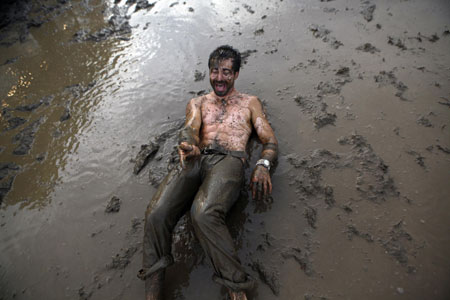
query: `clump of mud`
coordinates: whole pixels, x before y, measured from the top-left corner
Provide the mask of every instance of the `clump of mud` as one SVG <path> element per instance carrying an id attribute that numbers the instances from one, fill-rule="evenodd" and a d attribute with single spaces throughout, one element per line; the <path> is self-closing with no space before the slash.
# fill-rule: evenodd
<path id="1" fill-rule="evenodd" d="M 35 136 L 41 124 L 43 118 L 39 118 L 39 119 L 33 122 L 13 137 L 13 143 L 18 144 L 20 144 L 14 149 L 13 154 L 16 155 L 24 155 L 28 154 L 31 148 L 34 141 Z"/>
<path id="2" fill-rule="evenodd" d="M 321 39 L 324 42 L 328 44 L 331 48 L 336 49 L 337 49 L 341 46 L 343 46 L 343 43 L 337 40 L 335 37 L 331 36 L 331 30 L 328 29 L 323 26 L 320 26 L 316 24 L 312 24 L 309 26 L 309 30 L 313 33 L 313 37 Z"/>
<path id="3" fill-rule="evenodd" d="M 299 264 L 301 268 L 307 276 L 313 276 L 314 272 L 312 268 L 312 263 L 309 258 L 310 252 L 307 248 L 306 251 L 302 251 L 300 248 L 296 247 L 292 247 L 281 253 L 281 254 L 284 259 L 288 259 L 292 258 Z"/>
<path id="4" fill-rule="evenodd" d="M 414 247 L 412 246 L 413 239 L 411 235 L 403 229 L 403 221 L 399 221 L 399 222 L 392 226 L 392 228 L 388 235 L 388 239 L 381 241 L 383 247 L 389 255 L 390 255 L 397 261 L 404 266 L 407 266 L 409 272 L 414 272 L 416 268 L 412 266 L 408 266 L 408 256 L 413 254 L 409 249 Z"/>
<path id="5" fill-rule="evenodd" d="M 4 198 L 8 192 L 9 192 L 12 187 L 15 177 L 17 173 L 20 169 L 20 167 L 14 163 L 0 163 L 0 204 L 2 203 Z"/>
<path id="6" fill-rule="evenodd" d="M 380 71 L 379 74 L 374 76 L 375 82 L 378 83 L 378 86 L 381 87 L 389 85 L 394 86 L 397 90 L 395 96 L 403 100 L 407 101 L 407 99 L 403 96 L 404 92 L 409 88 L 402 82 L 397 80 L 397 79 L 393 71 Z"/>
<path id="7" fill-rule="evenodd" d="M 254 50 L 250 50 L 242 51 L 241 54 L 241 59 L 243 63 L 243 64 L 247 64 L 248 60 L 248 58 L 249 58 L 251 54 L 256 53 L 257 51 L 255 48 Z"/>
<path id="8" fill-rule="evenodd" d="M 149 144 L 145 144 L 141 145 L 141 148 L 136 157 L 134 160 L 135 164 L 134 166 L 133 173 L 136 175 L 144 168 L 149 161 L 152 155 L 158 151 L 159 148 L 160 147 L 151 141 L 150 140 Z"/>
<path id="9" fill-rule="evenodd" d="M 10 0 L 0 2 L 0 45 L 3 46 L 9 47 L 18 42 L 23 43 L 29 39 L 29 29 L 33 27 L 39 27 L 45 23 L 50 21 L 70 8 L 69 2 L 64 0 L 56 1 L 43 1 L 47 3 L 43 4 L 41 2 L 25 0 L 18 0 L 14 1 Z"/>
<path id="10" fill-rule="evenodd" d="M 269 287 L 273 294 L 277 296 L 279 295 L 280 287 L 280 283 L 277 276 L 276 271 L 272 270 L 264 263 L 258 260 L 256 260 L 251 263 L 251 267 L 254 271 L 258 273 L 260 280 Z"/>
<path id="11" fill-rule="evenodd" d="M 319 91 L 315 97 L 306 97 L 299 95 L 294 96 L 294 100 L 304 113 L 311 115 L 316 128 L 319 129 L 327 125 L 334 125 L 336 121 L 337 117 L 335 113 L 331 113 L 326 110 L 328 106 L 323 100 L 324 96 L 335 95 L 339 95 L 342 87 L 347 83 L 352 81 L 349 75 L 349 67 L 341 67 L 335 74 L 339 77 L 333 81 L 319 82 L 316 88 Z"/>
<path id="12" fill-rule="evenodd" d="M 407 47 L 405 45 L 403 40 L 397 37 L 388 36 L 388 44 L 395 46 L 402 50 L 407 50 Z"/>
<path id="13" fill-rule="evenodd" d="M 381 51 L 370 43 L 366 43 L 357 47 L 356 50 L 362 51 L 364 52 L 368 52 L 372 54 L 376 53 Z"/>
<path id="14" fill-rule="evenodd" d="M 355 225 L 351 224 L 347 226 L 347 232 L 346 230 L 349 239 L 351 240 L 354 237 L 352 236 L 356 236 L 364 239 L 368 242 L 373 242 L 374 240 L 373 236 L 370 234 L 366 232 L 362 232 L 355 227 Z"/>
<path id="15" fill-rule="evenodd" d="M 113 196 L 108 203 L 105 209 L 105 212 L 108 213 L 116 213 L 120 211 L 121 201 L 118 197 L 114 196 Z"/>
<path id="16" fill-rule="evenodd" d="M 134 173 L 137 174 L 150 162 L 149 175 L 149 179 L 152 185 L 157 186 L 163 179 L 167 175 L 169 171 L 179 164 L 179 159 L 177 150 L 178 140 L 178 133 L 184 123 L 183 118 L 163 124 L 160 128 L 162 132 L 151 138 L 148 144 L 141 145 L 141 149 L 134 160 Z"/>
<path id="17" fill-rule="evenodd" d="M 74 42 L 92 41 L 99 42 L 112 38 L 128 41 L 133 28 L 129 23 L 130 16 L 128 13 L 131 7 L 135 5 L 134 13 L 142 9 L 151 10 L 154 6 L 156 2 L 150 3 L 146 0 L 127 0 L 123 6 L 117 6 L 122 1 L 116 1 L 114 6 L 111 10 L 111 15 L 108 20 L 107 26 L 95 32 L 91 32 L 87 29 L 82 29 L 75 33 L 72 40 Z"/>
<path id="18" fill-rule="evenodd" d="M 373 20 L 373 15 L 375 11 L 376 7 L 376 5 L 371 3 L 371 1 L 364 1 L 362 6 L 361 13 L 366 21 L 369 22 Z"/>
<path id="19" fill-rule="evenodd" d="M 117 254 L 113 257 L 111 262 L 107 267 L 111 269 L 118 269 L 122 270 L 126 268 L 131 261 L 131 259 L 137 251 L 137 247 L 133 246 L 130 247 L 125 249 L 121 249 L 121 252 Z"/>

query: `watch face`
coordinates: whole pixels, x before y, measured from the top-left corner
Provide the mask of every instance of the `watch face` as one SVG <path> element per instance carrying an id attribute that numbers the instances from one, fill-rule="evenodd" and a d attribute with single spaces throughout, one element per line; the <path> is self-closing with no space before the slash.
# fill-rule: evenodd
<path id="1" fill-rule="evenodd" d="M 270 161 L 266 159 L 261 159 L 257 161 L 256 165 L 261 165 L 270 170 Z"/>

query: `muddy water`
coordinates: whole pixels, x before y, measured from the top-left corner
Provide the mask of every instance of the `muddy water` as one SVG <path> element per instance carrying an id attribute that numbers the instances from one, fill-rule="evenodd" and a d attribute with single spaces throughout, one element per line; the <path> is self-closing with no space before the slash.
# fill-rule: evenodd
<path id="1" fill-rule="evenodd" d="M 153 7 L 116 1 L 29 2 L 2 5 L 10 21 L 1 23 L 0 57 L 2 198 L 0 217 L 0 298 L 5 299 L 137 299 L 143 296 L 143 284 L 135 276 L 141 261 L 142 218 L 148 202 L 171 154 L 177 121 L 182 120 L 187 99 L 209 87 L 208 80 L 194 74 L 207 72 L 207 56 L 218 45 L 228 43 L 249 54 L 236 85 L 240 91 L 257 95 L 264 101 L 281 146 L 281 155 L 273 176 L 273 202 L 255 203 L 245 192 L 230 215 L 229 222 L 242 261 L 259 283 L 249 299 L 448 299 L 450 295 L 449 223 L 450 135 L 450 62 L 449 5 L 447 1 L 246 1 L 157 1 Z M 174 237 L 174 253 L 177 263 L 168 270 L 165 292 L 168 299 L 225 299 L 225 290 L 211 281 L 212 270 L 195 240 L 188 221 L 182 221 Z M 142 145 L 162 132 L 170 133 L 153 160 L 138 176 L 133 174 L 133 160 Z M 104 213 L 112 196 L 120 198 L 120 210 L 115 213 Z M 252 160 L 257 158 L 260 147 L 253 141 Z"/>

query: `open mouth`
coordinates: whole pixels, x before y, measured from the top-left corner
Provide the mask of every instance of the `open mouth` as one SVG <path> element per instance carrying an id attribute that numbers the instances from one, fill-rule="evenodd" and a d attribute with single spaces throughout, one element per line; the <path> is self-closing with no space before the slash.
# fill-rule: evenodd
<path id="1" fill-rule="evenodd" d="M 215 83 L 215 90 L 220 93 L 222 93 L 226 91 L 226 84 L 224 83 Z"/>

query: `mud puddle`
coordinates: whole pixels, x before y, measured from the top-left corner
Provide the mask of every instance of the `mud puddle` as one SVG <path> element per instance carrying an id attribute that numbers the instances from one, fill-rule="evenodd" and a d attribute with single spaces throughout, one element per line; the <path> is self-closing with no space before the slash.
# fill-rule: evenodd
<path id="1" fill-rule="evenodd" d="M 291 1 L 110 1 L 91 1 L 9 1 L 1 4 L 0 39 L 1 108 L 0 147 L 0 252 L 0 299 L 143 299 L 143 284 L 135 277 L 141 263 L 144 210 L 161 179 L 178 160 L 174 148 L 188 98 L 209 92 L 207 57 L 216 46 L 228 43 L 242 51 L 245 63 L 235 86 L 241 91 L 261 97 L 280 143 L 281 155 L 273 175 L 274 193 L 266 203 L 252 200 L 245 189 L 227 220 L 238 247 L 240 258 L 259 286 L 248 294 L 250 299 L 447 299 L 450 263 L 449 225 L 450 113 L 449 4 L 445 1 L 321 1 L 317 0 Z M 211 281 L 212 270 L 193 234 L 188 217 L 182 217 L 174 235 L 175 265 L 168 269 L 165 289 L 166 299 L 226 299 L 226 291 Z M 255 162 L 261 147 L 255 139 L 250 143 L 251 160 Z"/>

